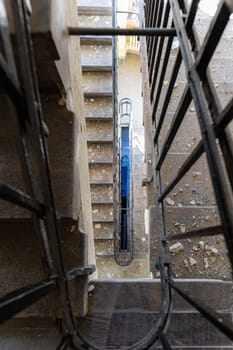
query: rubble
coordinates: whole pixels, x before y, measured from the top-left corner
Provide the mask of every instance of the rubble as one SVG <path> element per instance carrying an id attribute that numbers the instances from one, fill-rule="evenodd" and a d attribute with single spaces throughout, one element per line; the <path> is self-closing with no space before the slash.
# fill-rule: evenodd
<path id="1" fill-rule="evenodd" d="M 180 224 L 180 229 L 181 233 L 185 233 L 186 231 L 186 226 L 184 224 Z"/>
<path id="2" fill-rule="evenodd" d="M 184 247 L 182 243 L 178 242 L 169 247 L 169 251 L 173 254 L 174 254 L 174 255 L 179 253 L 183 251 L 184 251 Z"/>
<path id="3" fill-rule="evenodd" d="M 175 203 L 171 198 L 167 197 L 166 199 L 166 203 L 169 205 L 174 206 Z"/>
<path id="4" fill-rule="evenodd" d="M 203 250 L 205 245 L 204 241 L 199 241 L 198 245 L 201 250 Z"/>
<path id="5" fill-rule="evenodd" d="M 208 269 L 209 265 L 208 259 L 206 256 L 204 259 L 204 268 L 207 269 Z"/>
<path id="6" fill-rule="evenodd" d="M 189 264 L 190 262 L 191 267 L 197 265 L 197 260 L 193 259 L 195 258 L 190 257 L 189 260 Z"/>
<path id="7" fill-rule="evenodd" d="M 194 178 L 202 175 L 202 173 L 198 171 L 194 171 L 192 174 L 192 175 Z"/>

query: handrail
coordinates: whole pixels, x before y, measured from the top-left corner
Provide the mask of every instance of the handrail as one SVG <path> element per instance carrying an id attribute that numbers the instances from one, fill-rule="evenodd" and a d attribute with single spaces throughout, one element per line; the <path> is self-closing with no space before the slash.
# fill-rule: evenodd
<path id="1" fill-rule="evenodd" d="M 233 203 L 232 188 L 233 184 L 232 149 L 233 142 L 227 129 L 228 124 L 232 119 L 233 97 L 222 111 L 214 85 L 208 70 L 208 65 L 233 11 L 232 3 L 222 0 L 212 21 L 202 46 L 200 44 L 193 24 L 197 12 L 199 1 L 194 1 L 188 6 L 185 0 L 169 0 L 166 6 L 170 6 L 172 15 L 172 24 L 175 28 L 179 41 L 179 48 L 169 81 L 165 90 L 165 99 L 161 101 L 161 88 L 168 65 L 171 48 L 171 41 L 168 41 L 165 51 L 164 63 L 160 62 L 161 54 L 164 44 L 163 38 L 158 42 L 157 38 L 147 36 L 147 46 L 148 50 L 151 94 L 151 132 L 153 155 L 153 178 L 154 182 L 158 246 L 161 239 L 163 244 L 158 247 L 161 270 L 161 261 L 165 256 L 165 264 L 170 265 L 169 252 L 164 251 L 170 241 L 186 239 L 192 237 L 211 236 L 223 234 L 229 253 L 230 262 L 233 266 L 233 224 L 232 217 Z M 211 177 L 221 218 L 221 224 L 214 227 L 206 227 L 173 235 L 167 234 L 166 217 L 166 206 L 164 201 L 167 196 L 177 184 L 204 153 L 207 157 Z M 200 141 L 163 190 L 161 179 L 161 168 L 167 157 L 170 148 L 177 135 L 191 101 L 193 101 L 195 106 L 202 136 Z M 227 336 L 233 340 L 233 324 L 205 305 L 194 296 L 190 296 L 187 292 L 177 287 L 170 273 L 165 282 L 167 289 L 172 289 L 187 301 L 208 320 Z M 162 128 L 167 115 L 168 106 L 172 97 L 172 93 L 182 62 L 185 66 L 187 83 L 176 109 L 169 129 L 161 147 L 160 142 Z M 153 10 L 153 0 L 146 0 L 146 25 L 158 24 L 162 0 L 157 2 L 157 9 Z M 160 339 L 164 349 L 170 349 L 167 339 L 169 328 L 168 326 Z M 157 18 L 150 19 L 150 13 L 156 13 Z M 164 232 L 160 233 L 162 220 Z M 219 139 L 219 148 L 215 141 Z M 223 170 L 223 161 L 225 165 L 226 171 Z M 158 81 L 153 80 L 156 76 Z M 193 53 L 189 50 L 191 46 Z"/>

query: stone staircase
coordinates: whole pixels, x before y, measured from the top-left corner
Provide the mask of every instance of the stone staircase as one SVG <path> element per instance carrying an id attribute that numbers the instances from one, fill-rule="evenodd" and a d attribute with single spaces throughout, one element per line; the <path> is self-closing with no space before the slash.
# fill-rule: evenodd
<path id="1" fill-rule="evenodd" d="M 89 310 L 87 316 L 79 319 L 79 325 L 81 333 L 89 342 L 102 349 L 123 349 L 140 341 L 149 332 L 159 315 L 161 297 L 160 280 L 122 280 L 98 280 L 92 282 L 92 291 L 89 295 Z M 228 338 L 224 336 L 179 296 L 174 294 L 172 310 L 167 327 L 167 337 L 172 349 L 232 349 L 232 343 Z M 232 283 L 214 280 L 210 281 L 206 280 L 176 280 L 179 287 L 186 291 L 195 295 L 217 310 L 223 316 L 230 320 L 232 317 Z M 158 342 L 149 349 L 162 349 L 162 345 Z M 144 349 L 142 345 L 136 349 Z M 218 298 L 221 293 L 221 299 Z"/>
<path id="2" fill-rule="evenodd" d="M 86 121 L 87 134 L 88 154 L 90 180 L 94 235 L 97 261 L 97 267 L 105 258 L 110 258 L 114 256 L 113 235 L 113 147 L 112 94 L 112 37 L 105 37 L 84 36 L 80 38 L 81 46 L 81 60 L 83 76 L 84 110 Z M 98 0 L 94 7 L 86 1 L 79 1 L 78 6 L 78 12 L 79 26 L 98 27 L 112 27 L 112 10 L 110 1 Z"/>

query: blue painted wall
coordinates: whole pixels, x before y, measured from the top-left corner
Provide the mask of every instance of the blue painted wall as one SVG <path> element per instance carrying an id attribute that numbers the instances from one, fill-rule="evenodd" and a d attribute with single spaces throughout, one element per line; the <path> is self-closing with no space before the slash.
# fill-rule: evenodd
<path id="1" fill-rule="evenodd" d="M 127 237 L 130 223 L 130 219 L 128 214 L 130 206 L 130 150 L 130 146 L 129 127 L 121 127 L 120 159 L 121 171 L 121 181 L 120 183 L 121 187 L 120 189 L 121 199 L 121 249 L 123 250 L 127 249 L 128 245 L 127 243 L 128 241 Z"/>

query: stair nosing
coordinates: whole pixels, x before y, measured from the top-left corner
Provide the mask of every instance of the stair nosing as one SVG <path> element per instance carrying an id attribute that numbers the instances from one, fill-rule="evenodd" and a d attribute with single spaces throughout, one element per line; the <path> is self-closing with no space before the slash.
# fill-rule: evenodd
<path id="1" fill-rule="evenodd" d="M 112 15 L 112 8 L 107 6 L 95 6 L 91 7 L 89 6 L 81 5 L 76 7 L 78 7 L 78 15 L 87 15 L 85 16 L 92 15 L 97 15 L 101 16 Z"/>
<path id="2" fill-rule="evenodd" d="M 91 204 L 96 205 L 113 205 L 113 200 L 105 200 L 101 201 L 91 200 Z"/>
<path id="3" fill-rule="evenodd" d="M 105 160 L 101 160 L 95 159 L 97 160 L 88 160 L 88 164 L 90 165 L 93 164 L 93 165 L 98 164 L 113 164 L 113 159 Z"/>
<path id="4" fill-rule="evenodd" d="M 98 185 L 102 185 L 101 184 L 105 185 L 106 184 L 111 184 L 109 185 L 113 184 L 113 180 L 112 179 L 108 180 L 110 179 L 102 179 L 104 180 L 96 179 L 90 179 L 90 184 L 92 185 L 96 185 L 94 184 Z"/>
<path id="5" fill-rule="evenodd" d="M 82 71 L 85 72 L 111 72 L 112 70 L 112 65 L 99 65 L 95 64 L 91 65 L 86 64 L 82 64 Z"/>
<path id="6" fill-rule="evenodd" d="M 84 91 L 83 94 L 84 92 L 84 97 L 112 97 L 113 93 L 112 95 L 112 91 Z"/>
<path id="7" fill-rule="evenodd" d="M 107 234 L 106 233 L 104 238 L 104 236 L 100 236 L 105 234 L 99 234 L 99 235 L 94 233 L 94 240 L 98 240 L 96 241 L 102 240 L 106 240 L 104 239 L 108 240 L 112 240 L 114 239 L 113 234 L 114 233 Z"/>
<path id="8" fill-rule="evenodd" d="M 101 137 L 103 138 L 97 137 L 87 137 L 87 143 L 112 143 L 113 141 L 113 137 Z"/>
<path id="9" fill-rule="evenodd" d="M 92 120 L 98 120 L 102 119 L 108 121 L 106 120 L 111 120 L 113 119 L 112 115 L 111 117 L 109 116 L 104 116 L 97 113 L 96 114 L 91 116 L 89 115 L 90 116 L 85 116 L 85 119 Z"/>
<path id="10" fill-rule="evenodd" d="M 89 35 L 83 36 L 84 35 L 80 36 L 80 43 L 81 45 L 86 43 L 87 44 L 93 44 L 100 43 L 105 44 L 109 43 L 108 44 L 112 43 L 112 36 L 93 36 Z"/>
<path id="11" fill-rule="evenodd" d="M 94 217 L 93 215 L 93 223 L 113 223 L 113 217 L 103 218 L 105 217 L 99 217 L 101 216 L 97 217 L 98 216 Z"/>

